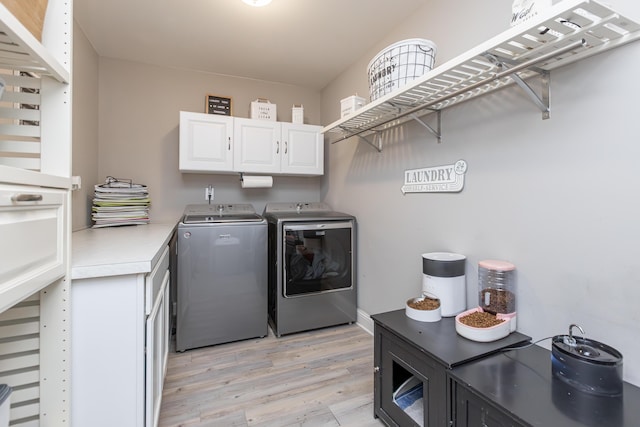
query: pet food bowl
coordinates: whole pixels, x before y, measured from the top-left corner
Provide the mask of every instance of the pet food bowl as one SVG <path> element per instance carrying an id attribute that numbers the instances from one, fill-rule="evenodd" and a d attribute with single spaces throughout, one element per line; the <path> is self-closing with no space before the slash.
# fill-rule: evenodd
<path id="1" fill-rule="evenodd" d="M 458 334 L 473 341 L 480 342 L 492 342 L 507 336 L 512 332 L 516 330 L 516 318 L 515 313 L 507 314 L 497 313 L 495 318 L 503 320 L 500 324 L 489 327 L 475 327 L 466 325 L 459 320 L 461 318 L 476 312 L 484 312 L 483 308 L 477 307 L 458 314 L 455 318 L 455 327 Z"/>
<path id="2" fill-rule="evenodd" d="M 420 297 L 413 298 L 409 299 L 406 303 L 405 310 L 406 315 L 410 318 L 418 321 L 425 322 L 435 322 L 441 320 L 441 307 L 440 300 L 436 297 L 425 293 Z M 432 310 L 428 310 L 412 308 L 409 304 L 423 301 L 426 299 L 438 300 L 438 307 Z"/>

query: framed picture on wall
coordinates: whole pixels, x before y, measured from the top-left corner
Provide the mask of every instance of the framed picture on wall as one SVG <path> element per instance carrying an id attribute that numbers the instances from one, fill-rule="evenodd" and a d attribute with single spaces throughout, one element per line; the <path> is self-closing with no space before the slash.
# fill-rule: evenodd
<path id="1" fill-rule="evenodd" d="M 232 99 L 229 97 L 225 97 L 214 95 L 206 95 L 206 113 L 211 114 L 223 115 L 230 116 L 232 115 Z"/>

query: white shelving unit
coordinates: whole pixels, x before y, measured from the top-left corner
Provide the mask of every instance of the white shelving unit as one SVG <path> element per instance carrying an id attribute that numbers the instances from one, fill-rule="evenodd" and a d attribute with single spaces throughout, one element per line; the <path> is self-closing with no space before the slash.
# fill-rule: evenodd
<path id="1" fill-rule="evenodd" d="M 542 112 L 543 118 L 549 118 L 549 76 L 551 70 L 636 40 L 640 37 L 640 25 L 598 2 L 590 0 L 564 0 L 537 17 L 513 27 L 471 50 L 439 66 L 403 87 L 378 99 L 352 114 L 325 127 L 322 131 L 334 143 L 356 136 L 361 137 L 381 152 L 380 138 L 373 142 L 369 140 L 368 136 L 379 136 L 380 132 L 410 120 L 416 120 L 430 130 L 440 140 L 440 112 L 444 109 L 515 83 L 520 86 Z M 527 84 L 526 80 L 539 76 L 541 83 L 540 95 Z M 432 113 L 437 113 L 436 126 L 429 125 L 419 118 Z"/>
<path id="2" fill-rule="evenodd" d="M 6 88 L 0 100 L 0 182 L 59 188 L 71 188 L 71 93 L 70 88 L 72 52 L 71 42 L 72 24 L 72 0 L 49 0 L 42 42 L 36 39 L 7 9 L 4 5 L 0 4 L 0 76 L 5 80 Z"/>
<path id="3" fill-rule="evenodd" d="M 11 266 L 0 263 L 0 382 L 12 386 L 10 422 L 13 427 L 70 425 L 70 265 L 71 137 L 71 72 L 72 50 L 72 0 L 48 0 L 41 42 L 37 39 L 0 3 L 0 76 L 7 84 L 0 100 L 0 232 L 9 238 L 0 249 L 3 261 L 9 259 Z"/>

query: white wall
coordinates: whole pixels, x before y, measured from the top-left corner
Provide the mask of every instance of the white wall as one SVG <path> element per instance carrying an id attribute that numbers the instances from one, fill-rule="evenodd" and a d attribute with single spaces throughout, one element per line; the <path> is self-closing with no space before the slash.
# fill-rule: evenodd
<path id="1" fill-rule="evenodd" d="M 72 74 L 73 83 L 72 160 L 72 175 L 81 177 L 83 184 L 81 189 L 72 193 L 72 227 L 74 231 L 86 228 L 90 221 L 90 211 L 93 194 L 93 186 L 98 179 L 98 56 L 77 23 L 74 27 L 73 69 Z"/>
<path id="2" fill-rule="evenodd" d="M 328 175 L 323 183 L 323 198 L 338 210 L 356 214 L 359 222 L 358 263 L 359 308 L 370 314 L 403 308 L 406 299 L 420 294 L 422 274 L 421 253 L 436 251 L 458 252 L 467 256 L 467 306 L 477 306 L 477 262 L 489 258 L 509 260 L 517 266 L 518 330 L 536 339 L 567 333 L 570 322 L 580 324 L 590 338 L 607 343 L 624 353 L 624 379 L 640 386 L 640 343 L 637 339 L 640 311 L 635 308 L 640 296 L 639 252 L 640 232 L 640 201 L 636 185 L 640 180 L 638 133 L 640 129 L 635 106 L 640 87 L 640 43 L 634 43 L 551 72 L 552 119 L 541 121 L 541 113 L 515 86 L 444 111 L 442 119 L 443 139 L 441 144 L 421 126 L 411 123 L 385 133 L 382 154 L 355 137 L 330 146 L 327 158 Z M 322 117 L 325 125 L 339 118 L 339 100 L 354 93 L 367 94 L 366 66 L 378 50 L 395 41 L 411 37 L 424 37 L 437 42 L 439 64 L 509 28 L 511 0 L 496 0 L 488 10 L 486 3 L 469 0 L 439 2 L 431 0 L 409 21 L 381 39 L 375 50 L 367 52 L 323 92 Z M 465 188 L 460 194 L 401 194 L 404 170 L 455 163 L 459 158 L 468 161 Z M 630 0 L 611 1 L 614 8 L 640 21 L 640 5 Z M 549 348 L 549 339 L 540 344 Z"/>
<path id="3" fill-rule="evenodd" d="M 191 71 L 150 66 L 145 64 L 99 57 L 76 24 L 74 66 L 74 121 L 73 174 L 82 176 L 83 190 L 73 194 L 73 230 L 91 227 L 90 212 L 94 185 L 104 182 L 105 177 L 130 178 L 135 182 L 148 185 L 152 202 L 150 215 L 152 222 L 177 222 L 187 204 L 205 203 L 204 188 L 210 185 L 215 187 L 215 201 L 227 203 L 251 203 L 260 214 L 267 202 L 320 201 L 320 177 L 294 177 L 274 176 L 273 189 L 240 189 L 239 175 L 197 174 L 183 174 L 178 170 L 179 110 L 204 112 L 206 94 L 214 94 L 232 97 L 233 103 L 233 116 L 248 117 L 250 102 L 258 98 L 267 98 L 278 105 L 278 121 L 290 121 L 292 104 L 304 104 L 306 124 L 320 124 L 320 93 L 315 90 L 288 85 Z"/>
<path id="4" fill-rule="evenodd" d="M 278 120 L 291 121 L 291 105 L 302 103 L 305 107 L 305 124 L 320 124 L 320 95 L 317 91 L 293 86 L 185 70 L 164 68 L 100 57 L 99 80 L 99 174 L 101 180 L 108 175 L 120 178 L 131 178 L 136 182 L 148 185 L 151 199 L 151 221 L 177 221 L 188 203 L 205 203 L 204 190 L 209 184 L 215 188 L 215 201 L 226 203 L 252 203 L 258 212 L 262 212 L 266 201 L 318 201 L 320 193 L 320 177 L 293 178 L 275 176 L 273 189 L 240 189 L 239 175 L 195 174 L 183 174 L 178 170 L 179 110 L 205 112 L 205 95 L 212 94 L 232 97 L 234 117 L 249 117 L 250 102 L 259 97 L 269 99 L 278 106 Z"/>

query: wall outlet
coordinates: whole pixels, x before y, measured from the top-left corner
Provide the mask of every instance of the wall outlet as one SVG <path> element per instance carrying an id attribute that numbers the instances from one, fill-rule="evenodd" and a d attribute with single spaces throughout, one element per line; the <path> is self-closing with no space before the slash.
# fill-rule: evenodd
<path id="1" fill-rule="evenodd" d="M 212 187 L 208 187 L 206 188 L 205 189 L 205 200 L 207 201 L 212 200 L 210 201 L 214 200 L 214 188 Z"/>

